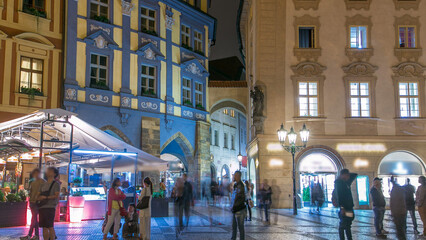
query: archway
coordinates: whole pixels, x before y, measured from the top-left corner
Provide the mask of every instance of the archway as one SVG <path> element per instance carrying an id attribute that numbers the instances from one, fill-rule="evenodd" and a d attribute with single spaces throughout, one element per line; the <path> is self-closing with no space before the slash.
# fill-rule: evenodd
<path id="1" fill-rule="evenodd" d="M 222 166 L 221 175 L 221 181 L 230 181 L 231 179 L 231 175 L 229 167 L 225 164 Z"/>
<path id="2" fill-rule="evenodd" d="M 384 156 L 379 165 L 378 170 L 378 176 L 383 179 L 383 189 L 385 197 L 389 198 L 392 187 L 390 180 L 393 175 L 399 185 L 405 185 L 408 179 L 413 186 L 417 188 L 419 184 L 418 181 L 418 177 L 425 175 L 425 165 L 423 161 L 420 157 L 413 153 L 408 151 L 398 150 L 399 151 L 394 151 Z"/>
<path id="3" fill-rule="evenodd" d="M 212 163 L 210 167 L 211 175 L 211 179 L 215 181 L 216 181 L 217 175 L 217 171 L 215 165 Z"/>
<path id="4" fill-rule="evenodd" d="M 125 142 L 131 145 L 133 145 L 132 144 L 129 138 L 121 131 L 117 128 L 111 125 L 106 125 L 108 126 L 101 127 L 100 130 L 101 130 L 116 138 Z"/>

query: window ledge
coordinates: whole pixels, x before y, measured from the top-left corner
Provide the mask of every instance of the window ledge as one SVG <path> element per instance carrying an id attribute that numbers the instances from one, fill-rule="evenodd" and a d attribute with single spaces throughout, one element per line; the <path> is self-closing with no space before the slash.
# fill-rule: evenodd
<path id="1" fill-rule="evenodd" d="M 358 10 L 362 9 L 369 10 L 371 2 L 371 0 L 345 0 L 346 6 L 346 7 L 348 10 L 353 9 Z"/>
<path id="2" fill-rule="evenodd" d="M 375 51 L 371 48 L 346 48 L 346 54 L 351 62 L 352 61 L 355 59 L 358 61 L 369 61 L 370 57 L 373 56 L 374 52 Z"/>
<path id="3" fill-rule="evenodd" d="M 309 116 L 305 117 L 301 116 L 297 116 L 292 118 L 295 120 L 310 121 L 324 121 L 328 118 L 324 117 L 319 117 Z"/>
<path id="4" fill-rule="evenodd" d="M 315 10 L 317 10 L 319 5 L 320 0 L 293 0 L 296 10 L 298 10 L 302 9 L 307 10 L 311 8 Z"/>
<path id="5" fill-rule="evenodd" d="M 31 18 L 35 21 L 39 21 L 44 22 L 50 24 L 51 20 L 52 19 L 41 17 L 36 16 L 22 11 L 18 11 L 19 18 L 23 17 L 24 18 Z"/>
<path id="6" fill-rule="evenodd" d="M 380 119 L 376 117 L 345 117 L 345 120 L 352 120 L 357 121 L 361 120 L 362 121 L 370 120 L 374 120 L 376 121 Z"/>
<path id="7" fill-rule="evenodd" d="M 306 61 L 312 60 L 317 61 L 318 59 L 321 55 L 321 49 L 319 48 L 295 48 L 294 51 L 294 56 L 296 56 L 298 61 L 300 61 L 303 59 L 308 60 Z"/>
<path id="8" fill-rule="evenodd" d="M 419 57 L 422 56 L 422 49 L 420 48 L 395 48 L 394 52 L 396 57 L 398 58 L 398 61 L 402 61 L 405 59 L 406 61 L 410 61 L 415 60 L 413 61 L 418 61 Z"/>
<path id="9" fill-rule="evenodd" d="M 424 117 L 398 117 L 393 119 L 398 120 L 411 120 L 409 121 L 415 120 L 422 121 L 426 120 L 426 118 Z"/>
<path id="10" fill-rule="evenodd" d="M 403 9 L 407 10 L 412 9 L 417 10 L 419 6 L 420 0 L 415 0 L 409 1 L 405 0 L 394 0 L 395 5 L 395 9 L 398 10 Z"/>

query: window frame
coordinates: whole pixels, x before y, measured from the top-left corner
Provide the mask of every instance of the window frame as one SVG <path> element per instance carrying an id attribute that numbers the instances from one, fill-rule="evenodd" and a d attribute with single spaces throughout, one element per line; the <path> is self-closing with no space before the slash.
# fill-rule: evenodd
<path id="1" fill-rule="evenodd" d="M 191 48 L 192 48 L 192 36 L 193 31 L 192 27 L 191 27 L 187 24 L 181 23 L 180 32 L 181 42 L 181 46 L 183 46 L 185 45 Z M 183 36 L 185 36 L 185 38 L 188 38 L 188 42 L 186 43 L 184 43 L 183 38 L 184 40 Z M 189 33 L 185 31 L 184 33 L 183 28 L 184 27 L 188 29 L 189 29 Z"/>
<path id="2" fill-rule="evenodd" d="M 193 106 L 192 92 L 192 86 L 193 80 L 190 78 L 186 77 L 182 77 L 182 104 L 187 106 L 189 106 L 185 104 L 185 100 L 186 100 L 184 96 L 184 91 L 189 91 L 189 102 L 191 103 L 190 106 Z M 185 80 L 188 80 L 189 82 L 189 86 L 185 86 L 184 84 Z"/>
<path id="3" fill-rule="evenodd" d="M 158 13 L 157 9 L 153 8 L 143 5 L 139 7 L 139 18 L 140 30 L 141 32 L 144 30 L 142 26 L 142 19 L 145 18 L 148 23 L 150 22 L 148 21 L 154 21 L 154 30 L 151 30 L 147 28 L 147 30 L 156 32 L 157 34 L 158 32 L 158 25 L 157 27 L 158 21 Z M 155 16 L 153 18 L 148 15 L 143 15 L 142 13 L 142 9 L 146 9 L 148 12 L 149 14 L 149 11 L 153 11 L 155 14 Z M 149 24 L 148 25 L 149 28 Z"/>
<path id="4" fill-rule="evenodd" d="M 143 96 L 154 97 L 158 96 L 158 82 L 157 84 L 158 78 L 158 71 L 157 66 L 149 64 L 142 62 L 140 65 L 139 85 L 140 96 Z M 144 93 L 142 90 L 144 86 L 143 87 L 143 83 L 142 78 L 144 77 L 149 80 L 153 80 L 154 81 L 153 86 L 153 92 L 155 93 L 151 94 L 149 92 L 150 88 L 148 82 L 148 91 Z M 144 67 L 148 68 L 148 72 L 150 68 L 153 68 L 154 70 L 154 76 L 152 76 L 148 74 L 143 74 L 143 69 Z"/>
<path id="5" fill-rule="evenodd" d="M 205 107 L 204 94 L 204 84 L 198 81 L 194 81 L 194 103 L 196 107 L 200 104 L 203 108 Z M 198 101 L 198 96 L 196 95 L 201 95 L 201 105 Z M 197 85 L 201 85 L 201 91 L 197 89 Z"/>
<path id="6" fill-rule="evenodd" d="M 29 88 L 33 88 L 32 85 L 32 75 L 33 73 L 37 74 L 41 74 L 41 87 L 39 88 L 41 93 L 43 93 L 44 75 L 45 60 L 40 58 L 33 57 L 22 55 L 20 56 L 19 65 L 19 88 L 18 92 L 21 92 L 21 85 L 22 73 L 23 71 L 29 73 L 29 86 L 30 84 Z M 23 70 L 22 66 L 22 62 L 23 58 L 29 58 L 30 60 L 30 69 L 25 69 Z M 33 64 L 33 60 L 37 60 L 41 61 L 42 65 L 41 66 L 41 71 L 32 69 Z"/>
<path id="7" fill-rule="evenodd" d="M 204 36 L 203 32 L 196 29 L 193 29 L 193 46 L 194 51 L 199 51 L 204 53 Z M 196 37 L 197 33 L 200 37 L 201 38 Z M 197 45 L 199 44 L 200 49 L 198 49 Z"/>
<path id="8" fill-rule="evenodd" d="M 228 146 L 229 148 L 228 141 L 228 133 L 224 133 L 224 138 L 223 136 L 224 143 L 223 148 L 228 149 L 229 149 Z"/>
<path id="9" fill-rule="evenodd" d="M 314 25 L 298 25 L 297 28 L 297 48 L 302 49 L 316 49 L 317 47 L 317 33 L 316 26 Z M 312 28 L 311 30 L 313 34 L 313 36 L 311 36 L 311 40 L 310 40 L 312 44 L 312 47 L 304 48 L 300 47 L 300 28 Z"/>
<path id="10" fill-rule="evenodd" d="M 105 83 L 107 88 L 110 89 L 112 84 L 110 82 L 110 75 L 109 77 L 110 71 L 109 67 L 110 65 L 110 56 L 106 54 L 103 54 L 95 52 L 90 52 L 89 57 L 89 73 L 88 71 L 89 79 L 88 78 L 89 84 L 87 85 L 91 88 L 95 88 L 97 87 L 92 87 L 92 77 L 91 75 L 92 67 L 97 67 L 98 71 L 97 70 L 97 75 L 96 79 L 98 83 L 99 77 L 99 69 L 104 69 L 106 70 L 106 74 Z M 102 57 L 106 57 L 106 66 L 104 67 L 100 67 L 100 59 L 101 55 Z M 92 55 L 97 55 L 98 60 L 98 64 L 93 64 L 91 60 L 92 59 Z"/>
<path id="11" fill-rule="evenodd" d="M 367 25 L 363 25 L 359 24 L 361 25 L 351 25 L 347 26 L 350 28 L 348 29 L 349 35 L 349 42 L 348 47 L 352 49 L 368 49 L 369 47 L 369 26 Z M 360 48 L 358 47 L 352 47 L 352 38 L 351 36 L 352 28 L 355 27 L 357 28 L 357 35 L 359 32 L 359 28 L 361 27 L 365 27 L 365 34 L 364 38 L 365 42 L 365 47 Z M 357 46 L 359 43 L 360 42 L 357 42 Z M 360 40 L 363 41 L 363 39 Z M 357 39 L 358 41 L 358 38 Z"/>
<path id="12" fill-rule="evenodd" d="M 350 80 L 348 85 L 349 87 L 348 92 L 349 90 L 350 116 L 352 118 L 371 118 L 371 91 L 371 85 L 370 81 L 364 81 L 360 80 L 358 81 L 354 80 Z M 368 116 L 362 116 L 362 112 L 363 112 L 362 108 L 361 99 L 368 99 Z M 352 99 L 355 99 L 353 98 L 358 99 L 358 116 L 354 116 L 352 113 L 355 111 L 352 108 Z M 368 95 L 361 95 L 361 84 L 364 83 L 368 84 Z M 358 84 L 357 91 L 357 95 L 352 95 L 352 90 L 350 85 L 354 83 Z"/>
<path id="13" fill-rule="evenodd" d="M 403 24 L 397 26 L 398 41 L 398 45 L 397 47 L 401 49 L 416 49 L 417 47 L 418 42 L 417 41 L 417 27 L 416 25 L 412 25 L 408 24 L 408 25 Z M 404 39 L 406 46 L 408 43 L 408 28 L 412 28 L 410 27 L 414 28 L 414 47 L 401 47 L 401 37 L 400 39 L 401 31 L 400 33 L 401 28 L 404 28 L 405 30 Z"/>
<path id="14" fill-rule="evenodd" d="M 107 0 L 108 2 L 107 4 L 99 2 L 102 0 L 89 0 L 87 1 L 88 7 L 87 9 L 88 13 L 88 18 L 93 19 L 95 18 L 93 17 L 92 16 L 92 9 L 91 7 L 92 3 L 98 5 L 97 8 L 97 16 L 101 16 L 100 13 L 100 6 L 106 6 L 107 8 L 107 12 L 108 16 L 106 17 L 110 22 L 112 21 L 112 17 L 113 1 L 109 0 Z"/>
<path id="15" fill-rule="evenodd" d="M 37 0 L 33 0 L 32 5 L 31 3 L 31 8 L 35 8 L 34 9 L 46 11 L 46 0 L 40 0 L 43 1 L 43 7 L 37 7 L 35 4 Z M 26 9 L 26 5 L 25 1 L 27 0 L 22 0 L 22 11 L 25 11 Z"/>
<path id="16" fill-rule="evenodd" d="M 399 107 L 399 116 L 402 118 L 419 118 L 420 116 L 420 86 L 418 82 L 416 81 L 399 81 L 397 86 L 398 96 L 397 94 L 399 104 L 398 109 Z M 408 116 L 402 116 L 401 103 L 401 99 L 403 98 L 408 100 L 407 104 L 408 108 L 407 110 L 408 114 Z M 411 111 L 412 107 L 411 99 L 417 99 L 417 110 L 418 114 L 417 116 L 413 116 Z M 407 85 L 407 91 L 408 95 L 401 95 L 400 92 L 401 91 L 400 87 L 402 83 L 406 83 Z M 417 86 L 417 94 L 415 95 L 411 95 L 410 92 L 410 84 L 416 84 Z"/>
<path id="17" fill-rule="evenodd" d="M 311 81 L 307 80 L 305 81 L 298 81 L 297 92 L 298 106 L 299 104 L 298 112 L 298 116 L 301 117 L 318 117 L 319 115 L 319 96 L 318 88 L 319 90 L 318 81 Z M 301 105 L 300 100 L 302 97 L 307 99 L 307 110 L 308 114 L 306 115 L 302 115 L 301 112 Z M 311 112 L 311 101 L 310 103 L 311 98 L 315 98 L 316 100 L 316 115 L 312 115 Z M 306 95 L 300 95 L 300 84 L 302 83 L 306 83 L 307 85 L 306 91 Z M 310 84 L 313 83 L 316 85 L 316 95 L 310 95 Z"/>

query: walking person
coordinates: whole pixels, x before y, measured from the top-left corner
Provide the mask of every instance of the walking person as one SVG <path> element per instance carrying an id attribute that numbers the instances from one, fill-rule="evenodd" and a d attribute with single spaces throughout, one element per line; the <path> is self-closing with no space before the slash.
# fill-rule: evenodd
<path id="1" fill-rule="evenodd" d="M 340 240 L 345 240 L 345 233 L 348 240 L 352 240 L 351 226 L 353 221 L 355 217 L 353 208 L 354 206 L 352 194 L 351 189 L 351 185 L 358 175 L 355 173 L 350 173 L 348 169 L 341 169 L 338 179 L 335 180 L 335 191 L 337 196 L 338 202 L 337 204 L 340 209 L 339 214 L 339 220 L 340 218 L 339 227 L 339 236 Z"/>
<path id="2" fill-rule="evenodd" d="M 47 181 L 42 184 L 37 198 L 39 202 L 37 202 L 39 209 L 39 226 L 43 228 L 43 239 L 48 240 L 53 240 L 57 237 L 54 229 L 54 223 L 56 212 L 56 208 L 59 202 L 60 187 L 60 183 L 55 180 L 59 175 L 59 172 L 57 168 L 53 167 L 49 167 L 46 172 Z"/>
<path id="3" fill-rule="evenodd" d="M 231 201 L 231 210 L 233 215 L 232 228 L 232 235 L 231 240 L 236 240 L 237 236 L 237 228 L 240 235 L 240 240 L 245 240 L 244 220 L 246 216 L 247 212 L 246 207 L 246 188 L 244 184 L 241 180 L 241 172 L 237 170 L 234 174 L 234 178 L 235 182 L 233 189 Z"/>
<path id="4" fill-rule="evenodd" d="M 190 207 L 194 205 L 193 192 L 192 184 L 188 181 L 188 177 L 186 173 L 184 174 L 183 175 L 183 182 L 184 180 L 183 189 L 182 200 L 179 214 L 180 218 L 179 221 L 181 229 L 183 230 L 183 212 L 185 213 L 185 217 L 186 223 L 185 227 L 187 228 L 189 224 L 190 214 Z"/>
<path id="5" fill-rule="evenodd" d="M 149 201 L 148 208 L 142 209 L 140 210 L 139 215 L 140 220 L 139 227 L 140 239 L 145 240 L 150 240 L 151 234 L 151 205 L 153 190 L 152 183 L 149 177 L 146 177 L 143 181 L 144 188 L 142 190 L 139 199 L 139 201 L 141 201 L 143 197 L 149 197 Z"/>
<path id="6" fill-rule="evenodd" d="M 376 231 L 376 236 L 380 238 L 386 238 L 385 232 L 383 228 L 383 223 L 385 212 L 386 202 L 385 198 L 383 194 L 382 185 L 382 179 L 377 177 L 373 179 L 373 187 L 370 189 L 370 193 L 373 205 L 374 219 L 374 223 Z"/>
<path id="7" fill-rule="evenodd" d="M 414 232 L 416 235 L 419 234 L 416 216 L 415 213 L 415 201 L 414 196 L 416 192 L 415 188 L 414 186 L 410 184 L 410 180 L 411 179 L 407 178 L 406 183 L 407 184 L 403 186 L 405 191 L 405 198 L 406 208 L 411 217 Z"/>
<path id="8" fill-rule="evenodd" d="M 272 189 L 268 184 L 267 180 L 265 178 L 259 190 L 260 200 L 260 208 L 262 212 L 262 208 L 263 209 L 265 216 L 265 221 L 268 222 L 270 221 L 269 216 L 269 210 L 272 203 Z M 263 219 L 262 215 L 261 214 L 261 219 Z"/>
<path id="9" fill-rule="evenodd" d="M 395 177 L 391 177 L 391 182 L 393 185 L 390 195 L 390 205 L 391 215 L 396 228 L 397 239 L 400 240 L 406 240 L 406 231 L 407 225 L 406 227 L 407 212 L 405 200 L 406 199 L 405 195 L 405 191 L 403 187 L 398 184 L 394 178 Z"/>
<path id="10" fill-rule="evenodd" d="M 247 190 L 246 194 L 247 196 L 246 204 L 249 216 L 244 219 L 247 221 L 252 221 L 252 211 L 251 206 L 253 205 L 251 197 L 251 186 L 250 184 L 247 180 L 244 182 Z"/>
<path id="11" fill-rule="evenodd" d="M 423 227 L 424 227 L 423 231 L 422 236 L 426 236 L 426 177 L 422 176 L 420 176 L 419 179 L 420 186 L 418 188 L 416 192 L 416 206 L 418 207 L 418 211 L 420 216 L 423 223 Z"/>
<path id="12" fill-rule="evenodd" d="M 37 203 L 37 198 L 40 191 L 41 186 L 46 182 L 45 180 L 41 178 L 40 173 L 41 173 L 40 169 L 36 168 L 31 173 L 31 178 L 29 186 L 29 206 L 31 211 L 31 215 L 32 215 L 30 228 L 27 236 L 19 238 L 22 240 L 39 240 L 40 237 L 39 232 L 39 224 L 38 219 L 39 211 L 36 201 Z M 34 231 L 34 235 L 33 237 L 33 233 Z"/>
<path id="13" fill-rule="evenodd" d="M 106 240 L 109 231 L 112 226 L 113 224 L 114 226 L 113 237 L 114 240 L 118 240 L 118 234 L 120 227 L 121 220 L 120 209 L 123 205 L 122 201 L 126 198 L 126 196 L 119 188 L 122 184 L 120 179 L 116 178 L 112 183 L 112 185 L 108 193 L 108 220 L 106 225 L 103 231 L 104 236 L 103 237 L 104 240 Z"/>

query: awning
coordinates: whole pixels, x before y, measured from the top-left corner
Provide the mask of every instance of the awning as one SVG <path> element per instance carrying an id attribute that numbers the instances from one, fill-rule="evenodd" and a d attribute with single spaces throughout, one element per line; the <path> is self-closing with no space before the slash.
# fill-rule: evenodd
<path id="1" fill-rule="evenodd" d="M 70 124 L 74 126 L 72 137 L 73 149 L 96 150 L 115 152 L 129 152 L 137 154 L 137 159 L 136 166 L 138 171 L 164 171 L 168 169 L 167 162 L 162 160 L 124 142 L 108 134 L 77 117 L 75 113 L 70 112 L 60 109 L 49 109 L 38 111 L 32 114 L 6 122 L 0 123 L 1 145 L 6 146 L 12 140 L 19 139 L 24 141 L 38 151 L 40 144 L 40 135 L 42 122 L 48 119 L 68 121 L 69 123 L 48 122 L 43 125 L 45 135 L 44 139 L 48 141 L 44 145 L 45 150 L 43 150 L 45 157 L 52 165 L 61 166 L 65 166 L 69 161 L 69 144 L 65 143 L 71 139 L 71 128 Z M 131 156 L 117 156 L 93 154 L 73 154 L 72 161 L 81 167 L 87 169 L 91 172 L 110 172 L 112 164 L 112 159 L 114 156 L 114 172 L 133 172 L 135 168 L 135 157 Z"/>

